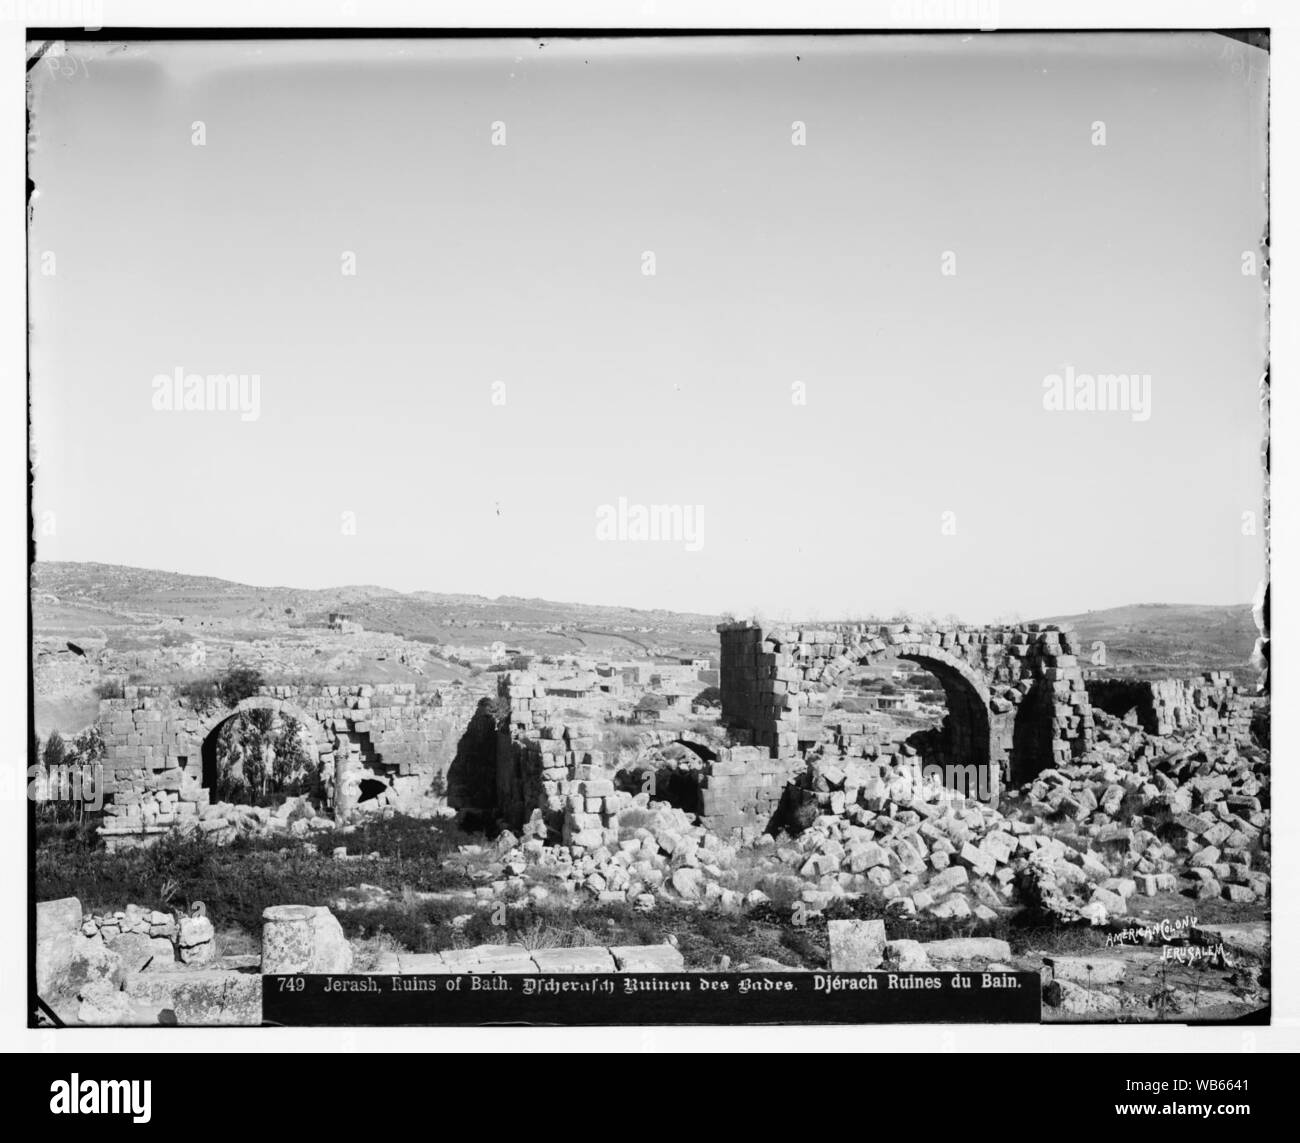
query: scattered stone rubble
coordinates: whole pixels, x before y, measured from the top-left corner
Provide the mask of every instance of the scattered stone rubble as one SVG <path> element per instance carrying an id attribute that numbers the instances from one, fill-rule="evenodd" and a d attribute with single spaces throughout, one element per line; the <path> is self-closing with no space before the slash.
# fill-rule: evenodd
<path id="1" fill-rule="evenodd" d="M 541 753 L 548 809 L 534 811 L 520 839 L 507 831 L 495 844 L 496 862 L 480 872 L 479 899 L 592 898 L 652 910 L 659 901 L 679 901 L 726 909 L 796 897 L 814 912 L 838 897 L 875 893 L 900 915 L 991 921 L 1010 909 L 1033 905 L 1061 919 L 1101 925 L 1127 913 L 1130 898 L 1169 892 L 1246 904 L 1268 896 L 1269 766 L 1267 752 L 1207 732 L 1160 737 L 1095 711 L 1096 746 L 1083 756 L 1044 770 L 997 806 L 922 783 L 914 750 L 905 749 L 888 762 L 813 758 L 786 789 L 796 808 L 790 837 L 736 829 L 725 841 L 687 813 L 643 794 L 619 793 L 610 777 L 597 777 L 604 758 L 569 728 L 545 726 L 522 750 Z"/>

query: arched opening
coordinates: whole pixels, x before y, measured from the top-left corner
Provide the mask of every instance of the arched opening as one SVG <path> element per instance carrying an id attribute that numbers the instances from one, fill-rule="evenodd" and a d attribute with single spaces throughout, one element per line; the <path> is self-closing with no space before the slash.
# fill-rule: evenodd
<path id="1" fill-rule="evenodd" d="M 323 789 L 323 775 L 310 722 L 274 704 L 250 703 L 222 717 L 210 726 L 200 746 L 201 782 L 215 802 L 262 805 L 277 805 L 287 797 L 303 795 L 319 797 Z"/>
<path id="2" fill-rule="evenodd" d="M 818 741 L 801 745 L 801 753 L 815 758 L 826 742 L 852 754 L 860 740 L 885 753 L 900 754 L 919 767 L 923 777 L 965 797 L 992 800 L 1000 784 L 999 757 L 995 757 L 989 698 L 982 681 L 964 664 L 950 658 L 942 650 L 925 645 L 861 655 L 853 669 L 840 669 L 831 681 L 826 713 L 802 720 L 800 728 Z"/>
<path id="3" fill-rule="evenodd" d="M 649 746 L 633 761 L 616 772 L 614 780 L 617 789 L 632 794 L 647 793 L 653 801 L 664 802 L 689 814 L 698 815 L 703 812 L 702 780 L 709 764 L 716 759 L 716 753 L 699 743 L 680 739 L 660 746 Z"/>
<path id="4" fill-rule="evenodd" d="M 984 780 L 987 787 L 991 744 L 989 711 L 986 699 L 969 679 L 958 669 L 938 659 L 910 653 L 898 657 L 922 665 L 928 674 L 937 679 L 943 693 L 946 710 L 936 734 L 925 740 L 929 750 L 922 752 L 926 760 L 942 766 L 977 766 L 984 772 Z"/>
<path id="5" fill-rule="evenodd" d="M 1018 786 L 1033 780 L 1041 771 L 1054 765 L 1053 746 L 1053 712 L 1055 698 L 1050 684 L 1040 681 L 1035 683 L 1021 701 L 1016 711 L 1008 779 L 1010 784 Z"/>

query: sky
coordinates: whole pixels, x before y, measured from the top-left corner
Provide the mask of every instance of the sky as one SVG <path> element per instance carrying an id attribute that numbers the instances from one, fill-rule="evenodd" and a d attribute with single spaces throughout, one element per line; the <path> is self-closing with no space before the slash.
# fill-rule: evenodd
<path id="1" fill-rule="evenodd" d="M 1266 273 L 1242 273 L 1266 228 L 1267 54 L 1209 33 L 537 40 L 347 40 L 59 45 L 32 70 L 30 285 L 33 502 L 38 559 L 102 561 L 306 589 L 351 584 L 783 617 L 921 614 L 990 622 L 1149 602 L 1246 603 L 1265 574 L 1259 382 L 1266 364 Z M 1134 376 L 1142 408 L 1049 408 L 1053 376 L 1081 386 L 1100 374 Z M 176 373 L 247 377 L 241 408 L 169 408 Z M 672 507 L 682 527 L 640 539 L 638 513 Z"/>

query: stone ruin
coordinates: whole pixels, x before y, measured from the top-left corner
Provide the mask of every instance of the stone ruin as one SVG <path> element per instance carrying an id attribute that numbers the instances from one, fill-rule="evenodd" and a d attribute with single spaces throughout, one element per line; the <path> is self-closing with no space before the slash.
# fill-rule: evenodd
<path id="1" fill-rule="evenodd" d="M 1084 756 L 1096 742 L 1095 708 L 1123 718 L 1155 735 L 1192 729 L 1218 738 L 1247 737 L 1254 699 L 1225 672 L 1213 672 L 1198 680 L 1115 680 L 1086 678 L 1070 627 L 1036 623 L 987 627 L 869 623 L 762 626 L 753 622 L 731 622 L 720 625 L 723 740 L 688 744 L 702 755 L 698 811 L 700 824 L 717 833 L 762 831 L 774 823 L 788 787 L 805 773 L 810 759 L 845 771 L 845 800 L 851 805 L 862 790 L 916 769 L 921 757 L 908 732 L 833 708 L 856 669 L 889 656 L 913 663 L 937 677 L 946 698 L 946 715 L 929 748 L 939 762 L 978 771 L 977 788 L 995 805 L 1001 793 Z M 619 812 L 632 806 L 632 795 L 613 786 L 615 759 L 600 746 L 597 726 L 586 721 L 563 721 L 543 682 L 529 672 L 511 671 L 499 676 L 498 722 L 487 722 L 476 790 L 463 801 L 516 830 L 538 813 L 553 841 L 593 847 L 616 840 Z"/>
<path id="2" fill-rule="evenodd" d="M 445 775 L 479 696 L 459 688 L 419 691 L 412 683 L 342 686 L 265 686 L 239 704 L 198 713 L 172 686 L 126 687 L 124 698 L 101 700 L 97 724 L 105 745 L 102 780 L 104 819 L 99 832 L 111 849 L 146 842 L 176 827 L 197 828 L 222 840 L 245 824 L 264 823 L 268 812 L 213 804 L 210 791 L 215 778 L 217 734 L 224 723 L 242 711 L 261 708 L 294 717 L 310 741 L 310 752 L 321 766 L 323 803 L 340 822 L 352 811 L 413 804 L 426 794 L 437 775 Z"/>

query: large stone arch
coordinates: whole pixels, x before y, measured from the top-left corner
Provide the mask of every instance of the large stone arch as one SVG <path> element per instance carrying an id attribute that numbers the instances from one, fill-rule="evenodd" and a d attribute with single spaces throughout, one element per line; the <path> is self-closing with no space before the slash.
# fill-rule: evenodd
<path id="1" fill-rule="evenodd" d="M 200 760 L 194 776 L 205 788 L 211 788 L 215 763 L 215 749 L 217 734 L 222 724 L 243 712 L 255 709 L 264 709 L 294 718 L 310 739 L 317 759 L 327 759 L 333 756 L 332 733 L 319 716 L 310 713 L 289 700 L 269 695 L 256 695 L 245 698 L 231 707 L 224 707 L 219 711 L 204 718 L 194 738 L 193 754 Z M 325 779 L 332 784 L 335 775 L 327 774 Z"/>
<path id="2" fill-rule="evenodd" d="M 989 683 L 983 673 L 939 646 L 916 640 L 879 647 L 868 644 L 847 653 L 847 660 L 827 669 L 819 686 L 834 688 L 858 666 L 873 663 L 888 656 L 914 663 L 935 676 L 943 689 L 948 713 L 944 721 L 944 751 L 948 761 L 964 766 L 980 767 L 986 774 L 986 788 L 996 788 L 1008 762 L 1002 734 L 994 734 L 1001 718 L 992 711 Z"/>
<path id="3" fill-rule="evenodd" d="M 786 625 L 768 629 L 750 621 L 721 624 L 723 722 L 735 733 L 793 765 L 819 731 L 807 713 L 825 694 L 859 665 L 890 655 L 915 663 L 934 674 L 944 689 L 948 710 L 949 751 L 955 763 L 988 767 L 989 786 L 996 792 L 1006 780 L 1021 781 L 1086 749 L 1092 738 L 1091 710 L 1069 629 L 1049 624 L 1023 624 L 986 627 L 903 623 L 842 623 L 816 626 Z"/>

